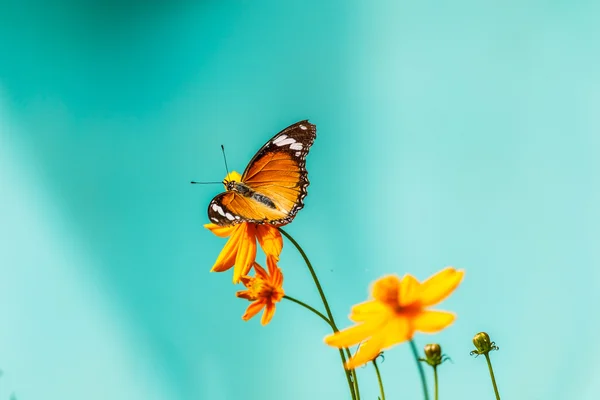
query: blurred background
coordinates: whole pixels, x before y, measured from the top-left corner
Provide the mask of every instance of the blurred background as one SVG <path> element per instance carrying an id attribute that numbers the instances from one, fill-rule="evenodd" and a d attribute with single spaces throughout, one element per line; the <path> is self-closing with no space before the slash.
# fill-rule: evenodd
<path id="1" fill-rule="evenodd" d="M 408 1 L 200 1 L 0 0 L 0 370 L 0 400 L 14 392 L 18 399 L 144 399 L 349 399 L 337 352 L 321 343 L 328 326 L 292 303 L 281 302 L 270 325 L 240 320 L 248 302 L 235 298 L 230 273 L 208 273 L 225 241 L 205 230 L 207 204 L 223 187 L 189 185 L 190 180 L 220 181 L 225 175 L 219 144 L 225 144 L 230 168 L 241 172 L 259 147 L 282 128 L 308 117 L 319 129 L 307 163 L 311 184 L 304 208 L 287 230 L 301 243 L 317 269 L 339 325 L 345 327 L 350 306 L 367 299 L 370 282 L 385 274 L 412 274 L 421 280 L 450 264 L 466 270 L 464 282 L 450 299 L 437 307 L 457 312 L 457 322 L 438 336 L 416 336 L 418 346 L 437 341 L 454 362 L 440 366 L 440 391 L 444 399 L 493 399 L 493 393 L 484 359 L 470 357 L 472 335 L 485 329 L 501 348 L 492 356 L 501 395 L 509 399 L 597 399 L 600 388 L 597 304 L 600 300 L 599 201 L 600 55 L 599 2 L 590 1 Z M 417 372 L 407 344 L 388 351 L 381 369 L 389 399 L 421 399 Z M 319 297 L 296 250 L 286 242 L 281 259 L 287 293 L 320 308 Z M 379 390 L 371 366 L 358 371 L 364 399 L 375 399 Z"/>

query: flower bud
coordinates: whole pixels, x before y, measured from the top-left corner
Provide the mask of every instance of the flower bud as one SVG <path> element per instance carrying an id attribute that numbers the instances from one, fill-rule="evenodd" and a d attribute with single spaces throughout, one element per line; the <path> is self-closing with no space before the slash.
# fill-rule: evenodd
<path id="1" fill-rule="evenodd" d="M 489 336 L 486 332 L 480 332 L 474 336 L 473 341 L 474 346 L 475 345 L 476 349 L 471 352 L 472 355 L 475 354 L 479 355 L 486 354 L 493 350 L 498 350 L 498 347 L 491 340 Z"/>
<path id="2" fill-rule="evenodd" d="M 427 344 L 424 348 L 424 352 L 426 356 L 425 362 L 427 362 L 430 366 L 434 367 L 441 364 L 443 360 L 443 356 L 441 352 L 441 348 L 439 344 Z"/>
<path id="3" fill-rule="evenodd" d="M 424 348 L 425 356 L 426 354 L 427 358 L 432 358 L 441 357 L 441 348 L 439 344 L 427 344 Z"/>

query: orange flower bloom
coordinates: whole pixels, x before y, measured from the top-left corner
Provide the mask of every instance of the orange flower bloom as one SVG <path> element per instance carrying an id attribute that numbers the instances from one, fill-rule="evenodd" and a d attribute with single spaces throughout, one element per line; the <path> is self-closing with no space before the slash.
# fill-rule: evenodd
<path id="1" fill-rule="evenodd" d="M 255 260 L 256 254 L 256 243 L 257 239 L 267 258 L 272 257 L 278 260 L 283 246 L 283 242 L 281 234 L 277 228 L 267 224 L 262 225 L 245 222 L 230 226 L 221 226 L 211 223 L 203 226 L 212 231 L 216 236 L 223 237 L 229 237 L 229 239 L 223 248 L 210 272 L 222 272 L 227 270 L 234 266 L 233 283 L 236 284 L 240 282 L 241 277 L 248 274 Z"/>
<path id="2" fill-rule="evenodd" d="M 462 280 L 464 271 L 448 267 L 421 283 L 411 275 L 407 274 L 401 279 L 394 275 L 383 277 L 374 283 L 372 289 L 372 300 L 356 305 L 352 309 L 349 318 L 358 324 L 339 332 L 325 337 L 325 343 L 331 346 L 341 348 L 347 348 L 364 341 L 359 350 L 346 364 L 346 369 L 352 369 L 362 365 L 374 359 L 379 352 L 392 346 L 411 339 L 415 332 L 435 333 L 449 326 L 455 320 L 455 315 L 449 312 L 426 309 L 444 300 L 453 292 Z"/>
<path id="3" fill-rule="evenodd" d="M 264 307 L 265 309 L 261 319 L 261 324 L 265 325 L 269 323 L 273 316 L 275 311 L 275 303 L 279 302 L 284 296 L 284 292 L 282 288 L 283 276 L 273 257 L 267 257 L 268 274 L 259 264 L 254 263 L 254 268 L 256 273 L 254 277 L 245 276 L 240 279 L 247 289 L 236 293 L 237 297 L 246 299 L 252 302 L 241 319 L 246 321 L 258 314 Z"/>

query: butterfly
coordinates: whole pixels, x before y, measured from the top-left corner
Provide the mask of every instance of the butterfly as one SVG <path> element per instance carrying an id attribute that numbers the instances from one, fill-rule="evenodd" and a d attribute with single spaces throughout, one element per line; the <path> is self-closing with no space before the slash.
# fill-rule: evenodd
<path id="1" fill-rule="evenodd" d="M 239 182 L 234 180 L 223 180 L 226 191 L 214 197 L 208 206 L 208 217 L 214 223 L 221 226 L 229 226 L 244 222 L 260 224 L 283 225 L 291 222 L 299 210 L 303 208 L 303 200 L 306 196 L 309 182 L 305 165 L 305 158 L 316 137 L 316 126 L 305 120 L 296 123 L 284 129 L 267 142 L 255 155 L 248 164 Z"/>

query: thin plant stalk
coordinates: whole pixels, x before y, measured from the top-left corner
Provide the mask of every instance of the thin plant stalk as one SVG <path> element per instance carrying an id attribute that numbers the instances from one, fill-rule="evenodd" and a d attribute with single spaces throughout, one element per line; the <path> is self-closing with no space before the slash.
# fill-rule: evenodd
<path id="1" fill-rule="evenodd" d="M 317 288 L 325 309 L 333 331 L 338 332 L 339 330 L 336 325 L 331 311 L 325 295 L 315 271 L 306 254 L 293 237 L 280 227 L 279 226 L 279 231 L 295 246 L 303 258 Z M 340 349 L 340 356 L 344 365 L 344 369 L 349 385 L 353 400 L 360 400 L 360 395 L 358 387 L 358 382 L 355 370 L 346 370 L 345 366 L 346 362 L 346 358 L 344 354 L 344 350 Z M 346 354 L 350 359 L 351 355 L 349 350 L 345 349 Z"/>
<path id="2" fill-rule="evenodd" d="M 421 364 L 420 359 L 414 340 L 411 339 L 409 343 L 414 357 L 416 361 L 420 376 L 422 384 L 424 397 L 425 400 L 429 400 L 429 396 L 427 386 L 425 374 L 423 368 Z"/>
<path id="3" fill-rule="evenodd" d="M 311 306 L 303 302 L 288 295 L 284 295 L 284 297 L 283 298 L 295 303 L 305 308 L 318 316 L 326 322 L 327 322 L 329 326 L 333 329 L 333 326 L 331 322 L 327 317 L 317 310 Z M 340 348 L 339 352 L 340 351 L 341 356 L 345 364 L 345 359 L 343 351 Z M 348 381 L 348 382 L 351 388 L 353 386 L 351 380 Z M 349 376 L 347 372 L 346 373 L 346 377 L 348 378 Z M 353 397 L 352 397 L 354 400 L 354 393 L 352 393 Z"/>
<path id="4" fill-rule="evenodd" d="M 307 309 L 315 314 L 325 321 L 329 326 L 333 328 L 331 322 L 327 317 L 317 310 L 311 306 L 307 304 L 288 295 L 284 295 L 283 298 L 293 302 Z"/>
<path id="5" fill-rule="evenodd" d="M 434 399 L 437 400 L 438 400 L 438 380 L 437 365 L 435 365 L 434 367 L 433 365 L 434 379 Z"/>
<path id="6" fill-rule="evenodd" d="M 385 396 L 383 384 L 379 368 L 377 364 L 377 358 L 375 358 L 372 362 L 374 366 L 376 373 L 379 385 L 380 391 L 381 397 L 380 395 L 380 400 L 385 400 Z"/>
<path id="7" fill-rule="evenodd" d="M 489 370 L 494 390 L 495 394 L 497 400 L 500 400 L 499 392 L 497 386 L 490 358 L 488 353 L 485 353 L 485 355 Z"/>

